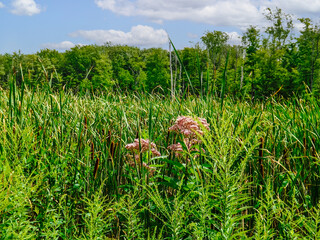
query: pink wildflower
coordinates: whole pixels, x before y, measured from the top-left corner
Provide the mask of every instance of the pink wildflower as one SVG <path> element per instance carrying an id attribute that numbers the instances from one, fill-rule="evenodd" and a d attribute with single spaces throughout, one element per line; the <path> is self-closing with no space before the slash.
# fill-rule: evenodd
<path id="1" fill-rule="evenodd" d="M 169 146 L 168 145 L 168 149 L 173 151 L 174 153 L 175 151 L 175 156 L 178 157 L 180 157 L 182 152 L 183 152 L 183 149 L 180 143 L 176 143 L 178 144 L 173 144 Z"/>
<path id="2" fill-rule="evenodd" d="M 150 151 L 151 151 L 153 155 L 157 156 L 161 156 L 160 152 L 156 150 L 156 144 L 152 142 L 149 141 L 149 139 L 140 139 L 141 151 L 142 152 L 139 152 L 140 148 L 139 143 L 139 139 L 135 139 L 133 143 L 129 144 L 126 145 L 125 148 L 132 151 L 136 153 L 135 157 L 137 158 L 135 159 L 139 158 L 139 154 L 145 152 L 149 150 L 149 144 L 150 146 Z"/>
<path id="3" fill-rule="evenodd" d="M 191 151 L 195 151 L 199 152 L 199 148 L 198 150 L 194 145 L 201 143 L 201 140 L 198 139 L 196 133 L 203 135 L 200 124 L 191 117 L 185 116 L 182 116 L 178 117 L 175 123 L 172 127 L 169 128 L 169 131 L 175 131 L 175 132 L 183 134 L 185 138 L 183 140 L 189 152 Z M 178 144 L 173 144 L 169 146 L 168 145 L 168 149 L 173 151 L 177 157 L 181 156 L 183 149 L 180 143 L 176 143 Z M 210 130 L 209 125 L 206 120 L 207 119 L 202 118 L 198 118 L 198 121 L 208 130 Z"/>
<path id="4" fill-rule="evenodd" d="M 126 145 L 125 148 L 134 152 L 134 156 L 137 164 L 140 164 L 140 153 L 147 152 L 149 149 L 149 144 L 150 146 L 150 150 L 153 155 L 157 156 L 161 156 L 160 152 L 156 150 L 156 144 L 152 142 L 149 141 L 149 139 L 140 139 L 140 146 L 139 145 L 139 139 L 135 139 L 134 142 Z M 149 165 L 144 162 L 143 161 L 142 166 L 148 170 L 150 174 L 153 174 L 154 173 L 156 169 L 154 167 L 150 167 Z M 135 162 L 133 161 L 129 161 L 128 164 L 132 167 L 136 166 L 135 165 Z M 141 150 L 140 152 L 140 147 L 141 145 Z"/>
<path id="5" fill-rule="evenodd" d="M 173 131 L 182 133 L 184 136 L 189 138 L 191 137 L 195 137 L 197 132 L 199 135 L 203 135 L 203 131 L 202 131 L 200 126 L 197 121 L 195 121 L 192 117 L 186 116 L 182 116 L 178 117 L 175 123 L 172 127 L 169 128 L 169 131 Z M 210 130 L 209 125 L 206 120 L 207 119 L 202 118 L 198 118 L 199 122 L 208 130 Z"/>
<path id="6" fill-rule="evenodd" d="M 183 151 L 182 145 L 179 143 L 175 144 L 173 144 L 169 146 L 168 147 L 169 150 L 176 151 Z"/>
<path id="7" fill-rule="evenodd" d="M 186 138 L 185 137 L 184 142 L 189 152 L 191 151 L 195 151 L 200 152 L 199 149 L 194 146 L 196 144 L 201 143 L 201 141 L 196 139 L 190 139 Z M 180 157 L 183 150 L 182 145 L 179 143 L 175 144 L 173 144 L 169 146 L 168 145 L 168 149 L 173 151 L 174 152 L 175 152 L 176 157 Z M 202 148 L 201 148 L 204 153 L 206 151 Z"/>

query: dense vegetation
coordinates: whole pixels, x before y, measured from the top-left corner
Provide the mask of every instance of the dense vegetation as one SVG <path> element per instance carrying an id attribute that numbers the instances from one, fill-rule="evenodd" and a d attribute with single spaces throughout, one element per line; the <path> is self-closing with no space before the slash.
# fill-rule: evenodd
<path id="1" fill-rule="evenodd" d="M 229 46 L 227 34 L 217 31 L 205 33 L 202 39 L 205 49 L 199 45 L 181 50 L 143 49 L 126 46 L 78 46 L 63 53 L 47 49 L 31 55 L 17 53 L 0 55 L 0 239 L 7 239 L 320 239 L 319 177 L 320 161 L 318 150 L 320 146 L 320 106 L 317 96 L 320 89 L 318 48 L 320 36 L 319 29 L 308 19 L 299 19 L 305 25 L 298 38 L 293 38 L 292 18 L 277 9 L 266 14 L 271 24 L 262 35 L 257 27 L 249 27 L 243 37 L 243 46 Z"/>
<path id="2" fill-rule="evenodd" d="M 210 98 L 169 99 L 160 96 L 107 94 L 96 97 L 86 95 L 81 97 L 62 91 L 58 94 L 52 93 L 50 87 L 45 91 L 25 89 L 15 90 L 14 83 L 9 91 L 0 91 L 0 235 L 2 239 L 104 239 L 108 238 L 137 239 L 229 239 L 238 238 L 267 239 L 320 239 L 319 183 L 320 160 L 318 151 L 320 140 L 319 129 L 320 105 L 312 96 L 279 103 L 271 99 L 264 103 L 252 103 L 233 101 L 228 97 L 221 106 L 221 101 Z M 191 128 L 199 133 L 190 137 L 190 132 L 169 131 L 179 116 L 201 117 L 203 123 L 209 122 L 210 132 L 203 126 L 201 131 L 193 124 Z M 181 152 L 172 151 L 180 146 Z"/>
<path id="3" fill-rule="evenodd" d="M 65 52 L 60 53 L 54 50 L 45 49 L 35 54 L 26 55 L 18 53 L 0 55 L 0 86 L 7 87 L 13 74 L 21 84 L 23 74 L 26 83 L 36 86 L 44 86 L 49 82 L 54 89 L 59 89 L 63 87 L 77 91 L 89 90 L 94 92 L 105 91 L 123 91 L 154 92 L 178 94 L 187 91 L 195 95 L 203 95 L 209 93 L 219 96 L 222 85 L 224 85 L 224 92 L 229 95 L 254 99 L 264 99 L 279 90 L 278 94 L 287 97 L 294 93 L 299 94 L 307 88 L 315 94 L 319 94 L 320 87 L 319 72 L 319 49 L 320 31 L 318 26 L 313 24 L 309 18 L 298 19 L 303 27 L 299 34 L 293 27 L 293 20 L 291 16 L 284 13 L 279 9 L 269 10 L 265 14 L 270 24 L 264 31 L 256 26 L 251 26 L 244 32 L 241 45 L 228 45 L 228 34 L 220 31 L 206 32 L 201 38 L 201 43 L 181 50 L 169 51 L 162 49 L 140 49 L 135 47 L 112 45 L 107 43 L 103 46 L 77 46 Z"/>

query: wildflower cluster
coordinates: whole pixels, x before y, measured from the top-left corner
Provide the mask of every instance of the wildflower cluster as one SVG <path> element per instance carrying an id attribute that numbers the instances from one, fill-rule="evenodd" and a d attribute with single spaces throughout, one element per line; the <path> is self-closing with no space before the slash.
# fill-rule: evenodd
<path id="1" fill-rule="evenodd" d="M 161 155 L 159 151 L 157 151 L 155 143 L 149 141 L 149 139 L 140 139 L 140 143 L 139 144 L 139 139 L 135 139 L 133 143 L 129 144 L 126 145 L 125 148 L 134 152 L 135 152 L 135 157 L 137 161 L 140 157 L 140 153 L 147 152 L 149 149 L 149 144 L 150 146 L 150 151 L 151 151 L 153 155 L 159 156 Z M 141 150 L 140 148 L 141 146 Z"/>
<path id="2" fill-rule="evenodd" d="M 170 130 L 168 131 L 173 131 L 182 133 L 186 138 L 193 139 L 197 137 L 197 133 L 201 135 L 203 135 L 203 131 L 202 131 L 200 126 L 198 122 L 193 119 L 192 117 L 186 116 L 181 116 L 179 117 L 178 117 L 174 125 L 168 129 Z M 210 130 L 209 125 L 206 120 L 207 119 L 202 118 L 198 118 L 198 121 L 208 130 Z"/>
<path id="3" fill-rule="evenodd" d="M 200 124 L 206 128 L 208 130 L 210 130 L 209 125 L 206 120 L 207 119 L 202 118 L 198 118 L 198 122 L 191 117 L 187 116 L 181 116 L 179 117 L 178 117 L 175 123 L 172 127 L 169 128 L 169 131 L 174 132 L 181 133 L 184 137 L 183 141 L 187 148 L 190 153 L 191 150 L 198 151 L 199 153 L 199 149 L 198 149 L 194 146 L 202 142 L 198 138 L 198 134 L 203 135 L 204 134 L 201 128 Z M 173 151 L 177 157 L 180 157 L 183 150 L 182 146 L 180 143 L 176 143 L 169 146 L 168 145 L 168 149 Z"/>
<path id="4" fill-rule="evenodd" d="M 210 131 L 209 125 L 205 118 L 199 118 L 196 120 L 191 117 L 187 116 L 181 116 L 177 118 L 177 119 L 174 125 L 169 128 L 169 132 L 174 132 L 182 134 L 184 143 L 188 151 L 194 151 L 201 152 L 196 146 L 202 142 L 198 139 L 198 135 L 202 135 L 204 134 L 201 129 L 201 125 Z M 134 142 L 126 145 L 125 148 L 133 152 L 136 162 L 139 163 L 142 161 L 140 157 L 142 153 L 150 151 L 154 156 L 161 156 L 160 152 L 156 149 L 156 144 L 152 142 L 148 139 L 135 139 Z M 168 145 L 168 149 L 174 152 L 177 157 L 180 157 L 183 151 L 183 147 L 182 147 L 181 143 L 176 143 L 169 146 Z M 152 173 L 156 170 L 143 162 L 142 165 L 145 168 L 151 173 Z M 130 160 L 129 164 L 131 167 L 135 166 L 135 162 L 131 161 Z"/>
<path id="5" fill-rule="evenodd" d="M 125 147 L 126 149 L 132 151 L 134 154 L 135 159 L 139 164 L 140 162 L 140 154 L 145 152 L 149 151 L 149 147 L 152 154 L 156 156 L 161 156 L 160 152 L 156 150 L 156 144 L 152 142 L 149 141 L 149 139 L 139 139 L 135 139 L 133 143 L 127 144 Z M 145 163 L 143 161 L 142 166 L 149 170 L 150 173 L 152 173 L 156 170 L 152 167 L 151 167 Z M 129 165 L 133 167 L 135 164 L 132 160 L 131 162 L 130 160 Z"/>

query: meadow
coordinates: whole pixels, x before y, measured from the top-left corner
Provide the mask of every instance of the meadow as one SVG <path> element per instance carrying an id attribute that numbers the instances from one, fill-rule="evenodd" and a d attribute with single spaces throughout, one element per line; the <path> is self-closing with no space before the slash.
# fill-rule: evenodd
<path id="1" fill-rule="evenodd" d="M 302 98 L 294 97 L 288 100 L 269 98 L 263 102 L 239 101 L 226 96 L 224 101 L 210 96 L 197 97 L 187 96 L 171 98 L 158 95 L 113 93 L 96 96 L 89 94 L 76 94 L 66 91 L 53 92 L 49 89 L 39 90 L 11 84 L 9 89 L 0 91 L 0 239 L 320 239 L 319 178 L 319 129 L 320 109 L 318 100 L 307 94 Z M 179 126 L 179 119 L 189 122 Z"/>

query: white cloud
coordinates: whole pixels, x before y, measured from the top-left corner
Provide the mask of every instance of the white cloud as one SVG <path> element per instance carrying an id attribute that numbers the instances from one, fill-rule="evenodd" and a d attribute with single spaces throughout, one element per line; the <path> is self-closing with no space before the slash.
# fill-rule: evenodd
<path id="1" fill-rule="evenodd" d="M 183 0 L 122 0 L 95 0 L 96 5 L 103 9 L 111 11 L 121 15 L 130 16 L 144 16 L 154 21 L 173 20 L 187 20 L 211 24 L 217 26 L 236 26 L 240 27 L 247 26 L 251 24 L 255 24 L 263 18 L 261 14 L 259 5 L 253 0 Z"/>
<path id="2" fill-rule="evenodd" d="M 4 8 L 5 6 L 1 1 L 0 4 L 0 8 Z"/>
<path id="3" fill-rule="evenodd" d="M 251 25 L 256 25 L 265 24 L 265 19 L 263 13 L 267 7 L 273 8 L 277 7 L 282 9 L 285 13 L 294 14 L 298 16 L 312 16 L 316 17 L 320 10 L 320 0 L 234 0 L 95 0 L 96 5 L 102 9 L 111 11 L 117 14 L 127 16 L 143 16 L 154 22 L 160 23 L 164 21 L 175 20 L 188 20 L 194 22 L 206 23 L 216 26 L 229 26 L 238 27 L 244 29 Z"/>
<path id="4" fill-rule="evenodd" d="M 304 28 L 305 27 L 303 23 L 296 21 L 294 23 L 294 27 L 296 31 L 302 31 Z"/>
<path id="5" fill-rule="evenodd" d="M 125 32 L 117 30 L 81 30 L 74 32 L 69 35 L 72 37 L 80 37 L 90 41 L 92 41 L 98 44 L 103 44 L 107 42 L 110 42 L 114 44 L 129 45 L 144 47 L 151 47 L 160 46 L 168 42 L 168 38 L 167 34 L 164 29 L 160 29 L 156 30 L 149 26 L 138 25 L 131 28 L 131 32 Z"/>
<path id="6" fill-rule="evenodd" d="M 236 32 L 227 32 L 227 33 L 229 37 L 228 43 L 231 45 L 240 45 L 241 43 L 241 38 L 243 37 Z"/>
<path id="7" fill-rule="evenodd" d="M 304 1 L 298 0 L 271 0 L 273 1 L 263 0 L 263 4 L 268 7 L 273 8 L 277 7 L 283 10 L 287 13 L 301 15 L 314 14 L 318 14 L 320 10 L 320 1 L 318 0 L 302 0 Z"/>
<path id="8" fill-rule="evenodd" d="M 37 14 L 41 12 L 41 10 L 38 4 L 33 0 L 13 0 L 12 5 L 13 9 L 10 11 L 14 14 L 19 15 L 24 15 L 31 16 L 35 14 Z"/>
<path id="9" fill-rule="evenodd" d="M 62 41 L 64 42 L 56 43 L 51 43 L 43 44 L 43 46 L 44 48 L 60 50 L 67 50 L 72 48 L 75 47 L 75 44 L 69 41 Z"/>

